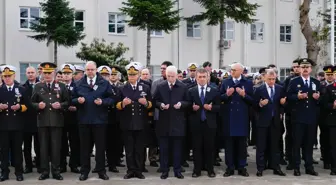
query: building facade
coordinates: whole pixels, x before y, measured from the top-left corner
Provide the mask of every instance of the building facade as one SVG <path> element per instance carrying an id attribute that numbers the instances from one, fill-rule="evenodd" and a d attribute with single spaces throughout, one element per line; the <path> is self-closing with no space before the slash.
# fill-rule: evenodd
<path id="1" fill-rule="evenodd" d="M 305 40 L 301 32 L 299 22 L 299 8 L 301 1 L 297 0 L 249 0 L 261 5 L 254 18 L 258 20 L 252 24 L 241 24 L 229 19 L 225 21 L 225 43 L 224 64 L 228 65 L 233 62 L 240 62 L 249 67 L 251 72 L 257 71 L 260 67 L 270 64 L 276 64 L 280 69 L 281 78 L 289 74 L 289 68 L 293 59 L 306 56 L 305 49 Z M 43 15 L 39 8 L 39 0 L 1 0 L 0 9 L 0 64 L 11 64 L 21 70 L 17 80 L 24 80 L 25 68 L 30 65 L 36 65 L 41 62 L 53 61 L 53 45 L 47 47 L 45 42 L 38 42 L 26 36 L 35 34 L 29 29 L 30 22 Z M 186 68 L 188 63 L 193 62 L 200 64 L 206 61 L 211 61 L 214 69 L 219 67 L 219 26 L 207 26 L 206 22 L 192 23 L 181 21 L 179 28 L 169 34 L 156 31 L 152 33 L 152 56 L 151 60 L 154 76 L 159 75 L 159 66 L 162 61 L 167 60 L 171 61 L 182 70 Z M 76 19 L 73 24 L 83 26 L 86 37 L 82 42 L 90 43 L 95 38 L 103 38 L 109 42 L 121 42 L 131 49 L 126 54 L 126 58 L 145 63 L 146 59 L 146 31 L 140 31 L 136 28 L 128 27 L 125 21 L 126 17 L 120 13 L 119 9 L 122 5 L 122 0 L 70 0 L 70 5 L 76 9 Z M 67 62 L 83 64 L 85 62 L 75 57 L 80 47 L 78 46 L 73 48 L 59 48 L 58 58 L 59 64 Z M 191 0 L 179 0 L 178 8 L 182 9 L 181 16 L 186 17 L 202 12 L 202 8 Z M 317 12 L 325 10 L 328 6 L 327 0 L 312 0 L 310 16 L 313 23 L 318 24 L 322 23 L 317 17 Z"/>

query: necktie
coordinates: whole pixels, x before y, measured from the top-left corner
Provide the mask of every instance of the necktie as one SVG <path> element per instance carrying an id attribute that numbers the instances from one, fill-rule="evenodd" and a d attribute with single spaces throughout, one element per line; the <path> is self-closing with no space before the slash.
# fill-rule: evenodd
<path id="1" fill-rule="evenodd" d="M 172 82 L 170 85 L 170 89 L 172 90 L 173 86 Z"/>
<path id="2" fill-rule="evenodd" d="M 136 86 L 131 86 L 133 87 L 133 91 L 136 91 Z"/>
<path id="3" fill-rule="evenodd" d="M 308 89 L 309 87 L 308 80 L 305 80 L 305 85 Z"/>
<path id="4" fill-rule="evenodd" d="M 51 84 L 49 82 L 47 85 L 49 92 L 51 89 Z"/>
<path id="5" fill-rule="evenodd" d="M 90 87 L 93 88 L 93 81 L 94 80 L 90 79 Z"/>
<path id="6" fill-rule="evenodd" d="M 204 92 L 204 86 L 202 86 L 201 89 L 201 95 L 200 100 L 201 98 L 202 105 L 204 105 L 204 101 L 205 97 Z M 205 111 L 202 107 L 201 114 L 201 121 L 205 121 L 206 120 L 206 116 Z"/>
<path id="7" fill-rule="evenodd" d="M 234 81 L 235 85 L 236 84 L 239 82 L 236 78 Z"/>
<path id="8" fill-rule="evenodd" d="M 11 92 L 12 88 L 10 87 L 9 86 L 8 91 Z"/>
<path id="9" fill-rule="evenodd" d="M 66 85 L 66 87 L 69 91 L 70 90 L 70 86 L 68 85 Z"/>
<path id="10" fill-rule="evenodd" d="M 192 78 L 191 81 L 193 83 L 196 81 Z"/>
<path id="11" fill-rule="evenodd" d="M 271 97 L 270 97 L 273 102 L 274 95 L 274 91 L 273 87 L 269 87 L 271 88 Z"/>

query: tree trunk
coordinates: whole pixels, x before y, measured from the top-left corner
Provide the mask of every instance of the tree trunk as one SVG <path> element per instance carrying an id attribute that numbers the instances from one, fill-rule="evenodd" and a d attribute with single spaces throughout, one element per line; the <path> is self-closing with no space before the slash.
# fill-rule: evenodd
<path id="1" fill-rule="evenodd" d="M 147 30 L 147 49 L 146 62 L 146 66 L 149 67 L 150 67 L 151 53 L 151 31 L 148 27 Z"/>
<path id="2" fill-rule="evenodd" d="M 54 41 L 54 64 L 58 65 L 57 64 L 57 60 L 58 60 L 57 56 L 58 52 L 58 45 L 56 41 Z"/>
<path id="3" fill-rule="evenodd" d="M 219 48 L 219 68 L 225 67 L 224 66 L 224 23 L 220 23 L 220 33 Z"/>
<path id="4" fill-rule="evenodd" d="M 307 54 L 309 59 L 313 60 L 317 65 L 317 60 L 320 49 L 317 39 L 314 36 L 314 32 L 311 25 L 309 17 L 309 15 L 311 0 L 304 0 L 301 6 L 300 7 L 300 15 L 299 22 L 301 26 L 301 31 L 305 38 L 307 42 L 306 49 Z"/>

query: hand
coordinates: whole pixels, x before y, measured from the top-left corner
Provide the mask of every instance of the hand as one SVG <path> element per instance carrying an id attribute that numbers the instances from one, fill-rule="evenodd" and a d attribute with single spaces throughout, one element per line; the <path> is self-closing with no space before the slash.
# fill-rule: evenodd
<path id="1" fill-rule="evenodd" d="M 195 104 L 193 104 L 193 111 L 195 111 L 199 110 L 200 106 Z"/>
<path id="2" fill-rule="evenodd" d="M 320 93 L 318 92 L 314 93 L 313 94 L 313 98 L 316 100 L 318 100 L 320 96 Z"/>
<path id="3" fill-rule="evenodd" d="M 85 98 L 83 97 L 79 97 L 78 100 L 79 103 L 82 104 L 85 102 Z"/>
<path id="4" fill-rule="evenodd" d="M 212 104 L 204 104 L 204 109 L 208 110 L 209 111 L 213 110 L 212 109 Z"/>
<path id="5" fill-rule="evenodd" d="M 165 105 L 164 103 L 161 103 L 161 108 L 164 110 L 170 109 L 169 108 L 170 105 L 169 104 Z"/>
<path id="6" fill-rule="evenodd" d="M 333 109 L 336 109 L 336 99 L 333 104 Z"/>
<path id="7" fill-rule="evenodd" d="M 15 104 L 17 105 L 12 105 L 11 108 L 12 110 L 16 111 L 20 109 L 20 104 Z"/>
<path id="8" fill-rule="evenodd" d="M 280 99 L 280 104 L 283 105 L 286 103 L 286 97 Z"/>
<path id="9" fill-rule="evenodd" d="M 240 96 L 245 97 L 246 93 L 245 94 L 245 89 L 241 89 L 240 87 L 237 87 L 236 90 Z"/>
<path id="10" fill-rule="evenodd" d="M 56 103 L 51 104 L 52 108 L 55 109 L 60 109 L 61 107 L 60 103 L 58 102 L 54 102 Z"/>
<path id="11" fill-rule="evenodd" d="M 146 98 L 139 98 L 138 101 L 139 103 L 145 106 L 147 105 L 147 101 Z"/>
<path id="12" fill-rule="evenodd" d="M 269 100 L 267 99 L 262 100 L 262 98 L 259 103 L 261 106 L 262 107 L 268 104 Z"/>
<path id="13" fill-rule="evenodd" d="M 298 99 L 306 99 L 308 97 L 307 94 L 308 93 L 302 93 L 302 91 L 299 91 L 298 94 Z"/>
<path id="14" fill-rule="evenodd" d="M 3 110 L 7 109 L 8 107 L 8 105 L 7 104 L 3 104 L 1 102 L 0 106 L 0 109 Z"/>
<path id="15" fill-rule="evenodd" d="M 101 105 L 102 104 L 102 100 L 99 98 L 98 98 L 94 100 L 94 103 L 97 105 Z"/>
<path id="16" fill-rule="evenodd" d="M 226 93 L 227 96 L 231 96 L 234 92 L 235 89 L 231 87 L 232 88 L 227 88 Z"/>
<path id="17" fill-rule="evenodd" d="M 47 105 L 43 102 L 40 102 L 38 105 L 39 109 L 44 109 L 46 106 Z"/>
<path id="18" fill-rule="evenodd" d="M 69 106 L 68 110 L 73 112 L 77 110 L 78 109 L 74 106 Z"/>
<path id="19" fill-rule="evenodd" d="M 181 105 L 181 103 L 179 101 L 178 103 L 174 105 L 175 110 L 176 109 L 180 109 Z"/>
<path id="20" fill-rule="evenodd" d="M 283 118 L 283 115 L 281 113 L 280 115 L 280 120 L 284 119 Z"/>
<path id="21" fill-rule="evenodd" d="M 127 105 L 131 104 L 132 101 L 128 98 L 126 98 L 128 97 L 124 98 L 122 103 L 123 107 L 127 106 Z"/>

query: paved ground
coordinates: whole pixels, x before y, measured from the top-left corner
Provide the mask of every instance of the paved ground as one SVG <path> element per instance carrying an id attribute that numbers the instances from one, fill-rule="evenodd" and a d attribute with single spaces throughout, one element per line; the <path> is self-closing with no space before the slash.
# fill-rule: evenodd
<path id="1" fill-rule="evenodd" d="M 249 146 L 249 152 L 250 156 L 248 159 L 249 163 L 248 170 L 250 177 L 233 176 L 228 178 L 223 178 L 224 168 L 224 164 L 220 167 L 216 167 L 215 170 L 217 174 L 217 178 L 210 179 L 207 177 L 205 172 L 203 172 L 203 176 L 197 179 L 191 178 L 192 167 L 187 168 L 184 180 L 179 180 L 173 177 L 173 172 L 170 173 L 170 178 L 163 180 L 160 179 L 160 174 L 156 173 L 156 168 L 147 167 L 150 172 L 145 174 L 146 178 L 145 180 L 140 180 L 136 179 L 126 180 L 122 179 L 125 174 L 126 168 L 118 168 L 121 172 L 118 174 L 108 172 L 110 179 L 109 181 L 103 181 L 97 178 L 97 174 L 90 174 L 90 179 L 84 182 L 79 182 L 77 174 L 67 173 L 63 174 L 65 180 L 61 181 L 52 180 L 52 179 L 44 181 L 38 181 L 37 179 L 39 175 L 36 173 L 25 175 L 25 181 L 21 183 L 16 181 L 12 173 L 9 180 L 1 184 L 11 184 L 15 185 L 19 184 L 32 185 L 54 185 L 58 184 L 75 185 L 79 184 L 88 185 L 92 184 L 99 185 L 108 185 L 112 184 L 121 185 L 131 185 L 135 184 L 140 185 L 205 185 L 209 184 L 214 185 L 231 185 L 235 184 L 250 185 L 312 185 L 320 184 L 327 185 L 336 185 L 336 177 L 331 177 L 328 170 L 322 169 L 322 162 L 315 166 L 315 169 L 319 172 L 320 176 L 316 177 L 309 176 L 304 174 L 304 169 L 300 170 L 303 172 L 301 177 L 293 177 L 293 171 L 287 171 L 287 177 L 282 177 L 274 176 L 270 170 L 264 172 L 264 176 L 260 178 L 255 176 L 256 171 L 255 158 L 255 151 Z M 320 159 L 320 152 L 316 150 L 314 152 L 314 159 Z M 285 171 L 285 165 L 281 168 Z M 190 161 L 189 164 L 193 164 Z"/>

